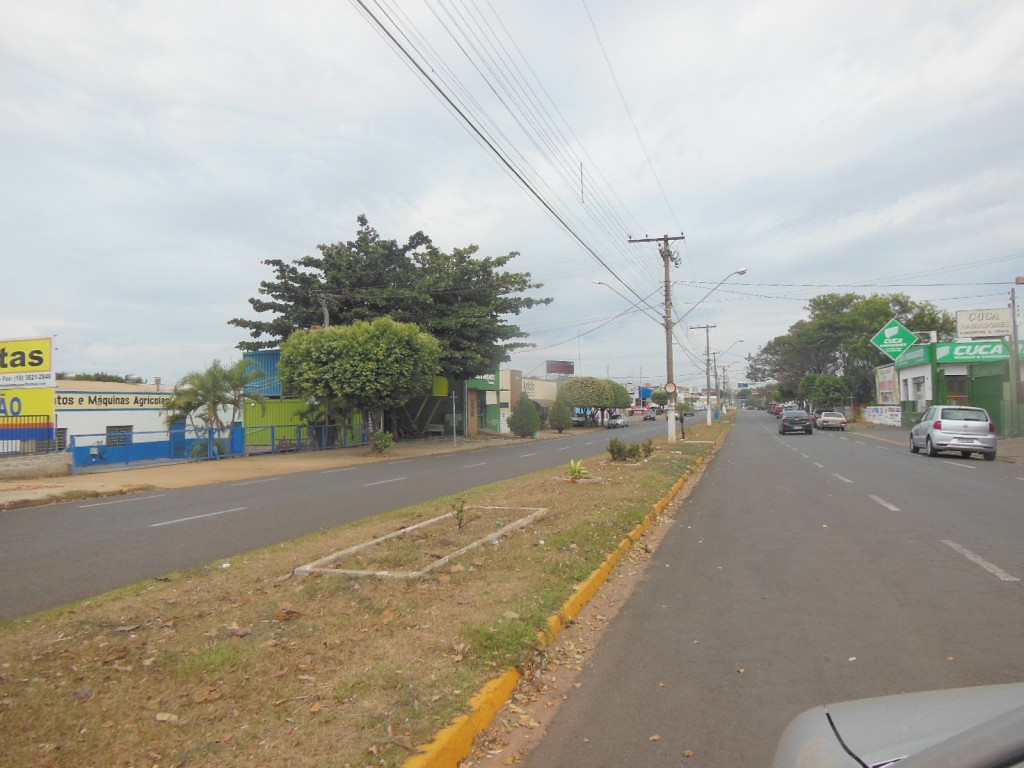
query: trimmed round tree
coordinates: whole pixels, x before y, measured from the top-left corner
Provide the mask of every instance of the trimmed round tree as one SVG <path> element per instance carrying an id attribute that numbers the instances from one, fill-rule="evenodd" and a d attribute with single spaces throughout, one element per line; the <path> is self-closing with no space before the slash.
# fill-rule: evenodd
<path id="1" fill-rule="evenodd" d="M 414 396 L 430 391 L 432 377 L 439 372 L 440 346 L 437 340 L 414 324 L 397 322 L 385 316 L 371 322 L 359 321 L 347 326 L 335 326 L 309 331 L 296 331 L 281 346 L 280 377 L 286 388 L 302 397 L 324 401 L 341 401 L 351 408 L 363 411 L 373 433 L 380 430 L 384 410 L 400 405 Z"/>

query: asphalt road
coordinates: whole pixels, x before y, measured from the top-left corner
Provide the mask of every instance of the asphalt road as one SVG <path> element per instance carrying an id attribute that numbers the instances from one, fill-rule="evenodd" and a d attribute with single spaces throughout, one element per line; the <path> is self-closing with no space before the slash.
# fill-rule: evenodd
<path id="1" fill-rule="evenodd" d="M 387 511 L 524 474 L 568 464 L 569 460 L 604 454 L 610 436 L 633 442 L 664 434 L 665 421 L 645 422 L 634 419 L 626 430 L 592 430 L 551 440 L 526 441 L 498 447 L 234 482 L 5 511 L 0 517 L 0 621 L 72 602 L 136 582 L 201 565 Z"/>
<path id="2" fill-rule="evenodd" d="M 769 765 L 777 740 L 789 720 L 805 709 L 828 702 L 911 691 L 1024 680 L 1024 509 L 1019 465 L 910 454 L 907 449 L 850 432 L 778 436 L 776 419 L 762 412 L 745 412 L 655 553 L 646 578 L 617 616 L 542 741 L 521 764 L 527 768 L 554 768 L 569 765 L 670 767 L 693 764 L 725 768 Z"/>

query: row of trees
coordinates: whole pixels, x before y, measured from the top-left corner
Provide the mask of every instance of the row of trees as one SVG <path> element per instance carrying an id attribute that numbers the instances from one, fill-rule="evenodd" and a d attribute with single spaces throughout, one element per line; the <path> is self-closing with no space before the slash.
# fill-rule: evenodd
<path id="1" fill-rule="evenodd" d="M 857 404 L 874 401 L 874 368 L 892 361 L 871 344 L 872 337 L 893 318 L 915 332 L 936 332 L 939 341 L 954 339 L 956 326 L 954 316 L 928 302 L 916 302 L 903 293 L 865 296 L 851 293 L 830 293 L 811 299 L 807 307 L 808 318 L 793 324 L 787 334 L 773 338 L 750 360 L 746 375 L 753 382 L 776 382 L 773 399 L 802 398 L 824 408 L 837 407 L 853 399 Z"/>
<path id="2" fill-rule="evenodd" d="M 548 416 L 548 424 L 559 432 L 571 428 L 573 411 L 580 410 L 591 414 L 629 407 L 633 403 L 630 394 L 622 384 L 609 380 L 590 377 L 574 377 L 561 384 Z M 536 404 L 524 393 L 513 407 L 508 422 L 510 431 L 520 437 L 530 437 L 539 429 L 541 421 Z"/>
<path id="3" fill-rule="evenodd" d="M 242 351 L 281 347 L 280 378 L 287 391 L 309 402 L 308 420 L 344 425 L 355 411 L 365 413 L 372 428 L 381 428 L 385 411 L 429 390 L 433 375 L 462 380 L 493 372 L 517 349 L 527 346 L 524 331 L 507 319 L 527 309 L 552 302 L 524 294 L 543 287 L 527 274 L 505 271 L 517 252 L 498 257 L 479 257 L 476 244 L 443 253 L 420 231 L 403 243 L 382 238 L 361 214 L 354 240 L 318 246 L 319 254 L 288 262 L 275 258 L 263 262 L 274 269 L 274 279 L 260 282 L 258 296 L 248 300 L 260 319 L 234 318 L 228 324 L 247 330 L 252 340 L 237 345 Z M 167 422 L 186 416 L 209 427 L 223 428 L 220 414 L 224 408 L 239 408 L 238 369 L 246 370 L 245 360 L 226 369 L 217 360 L 209 370 L 191 372 L 176 385 Z"/>

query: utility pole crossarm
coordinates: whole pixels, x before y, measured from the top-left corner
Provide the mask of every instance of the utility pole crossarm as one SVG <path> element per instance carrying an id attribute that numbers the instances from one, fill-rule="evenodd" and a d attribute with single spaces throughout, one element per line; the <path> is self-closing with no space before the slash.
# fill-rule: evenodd
<path id="1" fill-rule="evenodd" d="M 665 388 L 669 396 L 669 408 L 667 432 L 668 443 L 676 442 L 675 409 L 676 398 L 673 368 L 672 328 L 673 330 L 670 266 L 674 264 L 678 266 L 679 261 L 677 256 L 673 254 L 669 246 L 669 241 L 684 240 L 684 236 L 681 233 L 678 237 L 665 235 L 659 238 L 629 238 L 628 243 L 657 242 L 661 244 L 659 250 L 664 266 L 664 323 L 666 342 L 666 357 L 667 375 Z"/>

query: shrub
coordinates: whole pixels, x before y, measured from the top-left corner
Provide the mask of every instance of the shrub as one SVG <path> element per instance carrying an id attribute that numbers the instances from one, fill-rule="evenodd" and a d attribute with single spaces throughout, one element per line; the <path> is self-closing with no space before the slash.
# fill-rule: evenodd
<path id="1" fill-rule="evenodd" d="M 519 437 L 531 437 L 540 429 L 540 415 L 533 401 L 524 393 L 514 406 L 508 420 L 508 426 L 512 433 Z"/>
<path id="2" fill-rule="evenodd" d="M 617 438 L 613 438 L 609 441 L 608 448 L 613 461 L 637 461 L 641 458 L 648 458 L 653 454 L 654 450 L 653 442 L 650 438 L 641 444 L 631 443 L 627 446 Z"/>
<path id="3" fill-rule="evenodd" d="M 373 452 L 380 454 L 384 454 L 393 447 L 394 441 L 394 437 L 391 432 L 381 430 L 374 433 L 372 440 L 372 446 Z"/>
<path id="4" fill-rule="evenodd" d="M 557 397 L 549 413 L 549 425 L 560 434 L 564 431 L 572 427 L 572 412 L 568 405 L 560 398 Z"/>

